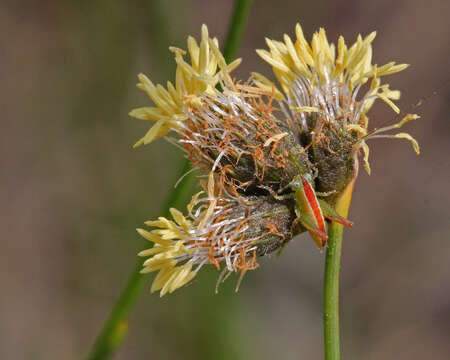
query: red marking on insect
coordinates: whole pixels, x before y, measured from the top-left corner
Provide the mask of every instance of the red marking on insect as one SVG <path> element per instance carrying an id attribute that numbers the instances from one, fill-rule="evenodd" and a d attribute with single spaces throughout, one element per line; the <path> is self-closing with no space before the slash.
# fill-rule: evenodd
<path id="1" fill-rule="evenodd" d="M 305 196 L 314 216 L 314 220 L 316 221 L 318 229 L 321 231 L 316 235 L 319 235 L 322 241 L 322 246 L 325 246 L 328 239 L 326 232 L 325 222 L 324 219 L 323 214 L 314 190 L 307 180 L 302 176 L 301 178 L 304 190 Z"/>

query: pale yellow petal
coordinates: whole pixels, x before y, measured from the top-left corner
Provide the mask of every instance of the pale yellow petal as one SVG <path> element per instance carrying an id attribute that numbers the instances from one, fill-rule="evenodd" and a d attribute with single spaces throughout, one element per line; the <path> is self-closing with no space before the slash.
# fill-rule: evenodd
<path id="1" fill-rule="evenodd" d="M 191 226 L 190 220 L 189 222 L 180 211 L 174 208 L 170 208 L 170 212 L 175 221 L 183 228 L 183 230 L 187 233 Z"/>
<path id="2" fill-rule="evenodd" d="M 400 113 L 400 109 L 384 94 L 382 93 L 378 93 L 377 96 L 381 99 L 393 109 L 397 114 Z"/>
<path id="3" fill-rule="evenodd" d="M 188 211 L 191 212 L 195 205 L 200 195 L 204 193 L 204 191 L 201 191 L 193 195 L 191 200 L 187 207 Z"/>
<path id="4" fill-rule="evenodd" d="M 137 228 L 139 229 L 136 229 L 139 234 L 146 239 L 156 244 L 160 244 L 158 245 L 164 246 L 172 244 L 172 241 L 167 239 L 162 239 L 162 238 L 143 229 Z"/>
<path id="5" fill-rule="evenodd" d="M 365 141 L 362 141 L 361 144 L 364 154 L 364 165 L 365 169 L 369 176 L 371 174 L 371 170 L 369 162 L 369 156 L 370 150 L 368 146 Z"/>
<path id="6" fill-rule="evenodd" d="M 151 288 L 152 293 L 159 290 L 163 287 L 174 271 L 174 270 L 173 266 L 172 268 L 161 269 L 153 281 Z"/>
<path id="7" fill-rule="evenodd" d="M 158 258 L 159 255 L 155 255 L 155 256 L 145 261 L 145 267 L 139 272 L 143 274 L 152 272 L 158 270 L 172 267 L 176 265 L 177 261 L 172 258 L 165 258 L 167 257 Z"/>
<path id="8" fill-rule="evenodd" d="M 420 118 L 420 116 L 416 114 L 407 114 L 401 121 L 394 125 L 396 128 L 400 128 L 401 127 L 405 124 L 410 121 L 415 120 Z"/>
<path id="9" fill-rule="evenodd" d="M 420 153 L 420 148 L 418 142 L 410 135 L 406 133 L 400 133 L 393 135 L 397 138 L 401 138 L 409 140 L 411 143 L 415 152 L 419 155 Z"/>
<path id="10" fill-rule="evenodd" d="M 165 122 L 165 120 L 160 120 L 156 122 L 146 134 L 143 139 L 144 139 L 144 144 L 147 144 L 151 142 L 157 138 L 160 137 L 161 131 L 163 131 L 163 129 L 162 128 Z"/>
<path id="11" fill-rule="evenodd" d="M 147 257 L 153 255 L 159 254 L 167 251 L 170 250 L 170 247 L 162 246 L 155 245 L 153 248 L 147 249 L 139 252 L 138 255 L 138 256 L 143 257 Z"/>
<path id="12" fill-rule="evenodd" d="M 302 74 L 305 75 L 308 73 L 305 65 L 300 59 L 298 56 L 293 43 L 289 36 L 286 34 L 284 34 L 284 40 L 288 51 L 297 71 Z"/>
<path id="13" fill-rule="evenodd" d="M 201 35 L 202 39 L 200 43 L 199 65 L 199 70 L 197 71 L 201 74 L 205 73 L 209 63 L 209 38 L 207 26 L 203 23 L 201 30 Z"/>
<path id="14" fill-rule="evenodd" d="M 142 120 L 151 120 L 155 121 L 163 119 L 168 119 L 168 117 L 162 113 L 161 109 L 157 107 L 142 107 L 140 108 L 136 108 L 129 112 L 129 116 Z"/>
<path id="15" fill-rule="evenodd" d="M 320 111 L 320 109 L 316 107 L 306 106 L 299 107 L 295 107 L 291 106 L 290 109 L 294 110 L 296 112 L 300 113 L 305 112 L 312 113 L 316 113 Z"/>
<path id="16" fill-rule="evenodd" d="M 257 51 L 256 49 L 257 54 L 264 60 L 274 67 L 282 71 L 289 72 L 290 70 L 285 64 L 281 62 L 274 59 L 269 52 L 265 51 L 267 50 L 258 49 Z"/>
<path id="17" fill-rule="evenodd" d="M 196 40 L 191 36 L 189 36 L 187 41 L 188 49 L 192 65 L 193 68 L 198 71 L 199 61 L 199 47 Z"/>

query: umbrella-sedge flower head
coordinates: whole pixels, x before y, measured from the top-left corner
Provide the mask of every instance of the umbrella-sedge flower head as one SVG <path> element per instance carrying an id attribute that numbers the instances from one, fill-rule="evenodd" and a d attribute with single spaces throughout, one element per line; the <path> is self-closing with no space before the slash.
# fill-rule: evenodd
<path id="1" fill-rule="evenodd" d="M 258 268 L 257 257 L 265 255 L 279 248 L 292 237 L 291 228 L 294 221 L 292 203 L 280 202 L 266 196 L 235 196 L 228 194 L 210 172 L 206 193 L 202 192 L 195 194 L 187 207 L 188 215 L 186 216 L 176 209 L 170 209 L 173 221 L 162 217 L 155 221 L 147 221 L 146 225 L 156 228 L 150 231 L 137 229 L 141 235 L 153 243 L 153 247 L 138 254 L 142 256 L 152 256 L 144 262 L 141 273 L 159 271 L 152 284 L 151 292 L 160 290 L 160 296 L 170 293 L 191 281 L 205 264 L 212 264 L 223 271 L 218 281 L 218 285 L 228 273 L 237 272 L 241 274 L 237 287 L 246 271 Z"/>
<path id="2" fill-rule="evenodd" d="M 175 87 L 168 81 L 167 90 L 161 85 L 155 86 L 145 75 L 140 74 L 138 87 L 146 92 L 155 103 L 156 107 L 145 107 L 132 110 L 129 115 L 137 118 L 156 122 L 143 138 L 138 141 L 135 146 L 148 143 L 172 131 L 178 138 L 170 140 L 183 148 L 192 164 L 208 172 L 212 169 L 225 175 L 226 181 L 243 189 L 253 185 L 272 186 L 276 190 L 287 185 L 300 170 L 305 173 L 312 169 L 307 156 L 296 135 L 298 131 L 297 124 L 277 117 L 274 113 L 277 109 L 272 105 L 275 94 L 251 85 L 235 83 L 228 74 L 240 63 L 240 58 L 227 65 L 218 47 L 218 40 L 209 38 L 207 27 L 203 25 L 200 45 L 191 37 L 187 38 L 191 65 L 183 59 L 185 52 L 180 49 L 171 48 L 174 52 L 177 65 Z M 220 83 L 221 91 L 216 88 Z"/>
<path id="3" fill-rule="evenodd" d="M 228 185 L 241 190 L 258 187 L 271 187 L 276 191 L 288 185 L 299 172 L 306 173 L 311 171 L 311 165 L 306 154 L 297 137 L 297 125 L 279 117 L 273 104 L 273 96 L 255 87 L 250 85 L 235 84 L 227 75 L 221 84 L 223 90 L 214 94 L 204 94 L 200 99 L 202 105 L 191 109 L 187 112 L 188 119 L 178 128 L 173 131 L 179 136 L 172 141 L 181 145 L 192 164 L 208 172 L 212 170 L 221 174 Z"/>
<path id="4" fill-rule="evenodd" d="M 217 38 L 209 38 L 207 26 L 203 25 L 201 31 L 201 40 L 199 45 L 193 37 L 189 36 L 187 42 L 190 64 L 184 59 L 186 51 L 173 47 L 168 48 L 175 54 L 175 62 L 177 63 L 175 85 L 168 81 L 166 88 L 159 84 L 155 86 L 145 74 L 138 74 L 139 81 L 138 88 L 146 92 L 156 106 L 150 107 L 143 107 L 132 110 L 129 115 L 138 119 L 155 121 L 155 123 L 145 135 L 136 143 L 134 147 L 146 144 L 167 134 L 169 130 L 179 128 L 183 121 L 187 119 L 186 109 L 195 107 L 201 104 L 199 97 L 205 94 L 216 94 L 215 88 L 224 73 L 229 73 L 239 65 L 242 60 L 238 59 L 227 65 L 225 60 L 218 48 L 219 44 Z"/>
<path id="5" fill-rule="evenodd" d="M 376 99 L 381 99 L 398 113 L 400 109 L 393 103 L 401 93 L 380 82 L 380 77 L 398 72 L 406 68 L 406 64 L 389 63 L 380 67 L 372 64 L 372 44 L 375 32 L 363 38 L 359 35 L 355 44 L 348 47 L 341 35 L 337 46 L 329 43 L 323 29 L 313 35 L 311 44 L 305 40 L 301 27 L 297 25 L 295 43 L 286 34 L 283 42 L 267 40 L 270 51 L 258 50 L 258 54 L 271 65 L 283 91 L 262 75 L 255 73 L 244 83 L 232 79 L 230 73 L 241 61 L 236 60 L 227 65 L 218 48 L 218 41 L 209 37 L 207 29 L 203 24 L 200 45 L 192 37 L 188 38 L 189 64 L 185 59 L 186 51 L 172 47 L 177 65 L 175 86 L 167 82 L 167 89 L 160 85 L 155 85 L 144 75 L 140 74 L 138 87 L 147 92 L 156 106 L 131 110 L 131 116 L 156 122 L 136 146 L 146 144 L 169 133 L 176 136 L 166 138 L 183 150 L 191 165 L 200 170 L 200 177 L 208 177 L 207 183 L 201 183 L 205 191 L 195 195 L 188 206 L 186 215 L 175 209 L 170 209 L 171 219 L 161 218 L 146 223 L 152 230 L 137 229 L 139 233 L 154 244 L 152 248 L 142 251 L 139 256 L 149 257 L 143 264 L 142 273 L 158 271 L 151 288 L 162 295 L 170 293 L 191 281 L 204 265 L 211 264 L 222 270 L 218 284 L 232 272 L 241 273 L 237 288 L 245 272 L 257 268 L 257 258 L 282 248 L 298 233 L 308 231 L 319 248 L 327 246 L 327 221 L 337 222 L 350 227 L 354 224 L 339 215 L 333 207 L 336 197 L 357 174 L 356 152 L 363 149 L 366 168 L 369 173 L 367 139 L 383 137 L 406 138 L 419 153 L 418 143 L 407 133 L 387 135 L 383 132 L 397 129 L 419 116 L 409 113 L 396 124 L 369 131 L 367 114 Z"/>
<path id="6" fill-rule="evenodd" d="M 368 161 L 369 149 L 365 141 L 371 138 L 383 137 L 404 138 L 411 141 L 415 151 L 419 153 L 417 142 L 408 134 L 380 135 L 380 133 L 400 127 L 409 120 L 416 119 L 418 115 L 408 114 L 396 125 L 381 128 L 372 132 L 368 131 L 368 112 L 376 99 L 381 99 L 398 114 L 401 110 L 393 103 L 400 98 L 400 91 L 390 89 L 388 84 L 382 84 L 380 78 L 406 69 L 409 65 L 390 62 L 380 67 L 372 63 L 372 43 L 376 35 L 375 31 L 365 37 L 358 35 L 356 42 L 348 48 L 343 37 L 339 37 L 337 45 L 329 43 L 324 28 L 313 34 L 311 44 L 306 41 L 301 27 L 298 23 L 295 28 L 296 38 L 294 43 L 288 35 L 284 35 L 283 42 L 266 39 L 269 50 L 257 50 L 258 54 L 272 66 L 274 74 L 281 86 L 284 96 L 279 92 L 278 98 L 287 118 L 302 125 L 300 137 L 304 147 L 309 147 L 309 158 L 318 171 L 317 187 L 322 191 L 341 191 L 347 184 L 353 172 L 353 154 L 355 150 L 363 148 L 366 171 L 371 172 Z M 254 73 L 255 84 L 266 90 L 276 88 L 273 83 L 262 75 Z"/>

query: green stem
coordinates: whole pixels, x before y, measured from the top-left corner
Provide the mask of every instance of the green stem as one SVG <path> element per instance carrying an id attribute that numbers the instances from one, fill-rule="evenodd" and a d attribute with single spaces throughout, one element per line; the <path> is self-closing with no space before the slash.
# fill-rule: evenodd
<path id="1" fill-rule="evenodd" d="M 328 245 L 326 254 L 325 271 L 324 298 L 324 324 L 325 360 L 340 360 L 339 307 L 339 280 L 340 264 L 342 241 L 343 230 L 341 225 L 333 222 L 329 227 L 328 236 Z"/>
<path id="2" fill-rule="evenodd" d="M 145 277 L 139 272 L 142 267 L 142 260 L 138 260 L 135 268 L 130 276 L 126 285 L 110 313 L 103 327 L 87 357 L 88 360 L 95 360 L 106 359 L 113 355 L 114 351 L 122 344 L 128 328 L 127 319 L 128 315 L 132 309 L 141 290 L 144 284 Z M 193 183 L 193 177 L 188 175 L 183 180 L 169 195 L 163 211 L 163 216 L 168 216 L 170 207 L 180 207 L 190 194 Z M 184 166 L 178 175 L 181 176 L 191 169 L 188 161 L 184 161 Z"/>
<path id="3" fill-rule="evenodd" d="M 138 272 L 142 267 L 142 262 L 140 259 L 137 264 L 109 315 L 104 325 L 87 357 L 88 360 L 101 360 L 110 358 L 118 347 L 122 344 L 126 334 L 127 326 L 127 318 L 135 303 L 144 283 L 144 277 Z M 226 39 L 225 40 L 223 53 L 227 63 L 232 60 L 238 48 L 252 0 L 235 0 L 233 12 Z M 178 207 L 185 202 L 191 192 L 194 177 L 189 173 L 183 180 L 169 195 L 163 212 L 167 217 L 170 207 Z M 180 176 L 190 170 L 190 163 L 185 159 L 183 167 L 179 175 Z"/>
<path id="4" fill-rule="evenodd" d="M 236 53 L 241 40 L 246 22 L 251 6 L 252 0 L 235 0 L 232 15 L 223 49 L 223 54 L 226 61 L 228 63 L 232 61 Z"/>
<path id="5" fill-rule="evenodd" d="M 328 239 L 325 264 L 324 285 L 324 303 L 323 307 L 324 335 L 324 346 L 325 360 L 340 360 L 340 338 L 339 315 L 339 285 L 340 265 L 343 234 L 343 225 L 333 222 L 329 225 L 328 235 Z M 356 171 L 353 179 L 336 201 L 335 209 L 340 216 L 347 217 L 352 195 L 354 182 L 356 178 Z"/>

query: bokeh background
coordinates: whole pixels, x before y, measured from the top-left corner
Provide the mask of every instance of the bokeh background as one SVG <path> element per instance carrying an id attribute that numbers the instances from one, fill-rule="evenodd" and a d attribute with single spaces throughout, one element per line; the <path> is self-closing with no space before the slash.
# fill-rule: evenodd
<path id="1" fill-rule="evenodd" d="M 199 37 L 201 23 L 209 24 L 210 33 L 224 39 L 232 6 L 232 1 L 133 0 L 129 1 L 1 1 L 0 6 L 0 104 L 2 109 L 0 139 L 0 226 L 3 234 L 0 255 L 0 359 L 79 359 L 85 356 L 136 262 L 136 253 L 146 245 L 133 229 L 158 215 L 177 175 L 183 154 L 163 140 L 135 150 L 130 147 L 146 130 L 149 124 L 127 117 L 129 109 L 150 103 L 145 94 L 135 88 L 136 74 L 143 71 L 158 83 L 174 77 L 174 63 L 168 45 L 184 47 L 188 33 Z M 345 359 L 450 359 L 450 162 L 449 87 L 444 87 L 419 108 L 422 120 L 409 124 L 408 129 L 421 143 L 422 154 L 417 157 L 406 141 L 379 140 L 371 142 L 372 176 L 360 173 L 350 215 L 356 226 L 345 234 L 342 269 L 342 319 L 343 351 Z M 230 279 L 215 296 L 216 271 L 202 271 L 193 284 L 162 299 L 144 290 L 130 318 L 128 338 L 115 359 L 321 359 L 322 353 L 321 293 L 324 253 L 319 253 L 306 234 L 292 241 L 280 258 L 262 259 L 260 269 L 247 275 L 238 294 L 234 293 L 235 278 Z M 280 39 L 283 33 L 293 35 L 295 22 L 301 22 L 308 37 L 322 25 L 334 42 L 341 33 L 350 43 L 358 34 L 379 30 L 374 45 L 374 62 L 381 64 L 392 60 L 413 64 L 407 71 L 388 77 L 393 88 L 403 90 L 402 109 L 449 82 L 450 4 L 447 0 L 403 1 L 334 0 L 296 1 L 255 1 L 238 54 L 245 59 L 234 75 L 245 79 L 251 70 L 270 74 L 270 70 L 253 50 L 264 46 L 264 36 Z M 380 103 L 371 114 L 372 125 L 380 124 L 393 116 L 389 109 Z"/>

